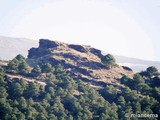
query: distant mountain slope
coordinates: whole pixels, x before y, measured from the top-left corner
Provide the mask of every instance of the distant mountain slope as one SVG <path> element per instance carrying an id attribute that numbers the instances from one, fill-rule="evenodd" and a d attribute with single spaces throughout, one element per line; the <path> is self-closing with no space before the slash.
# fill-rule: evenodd
<path id="1" fill-rule="evenodd" d="M 38 42 L 34 40 L 23 38 L 15 38 L 0 36 L 0 59 L 5 60 L 10 60 L 14 58 L 17 54 L 21 54 L 26 57 L 28 53 L 28 51 L 31 47 L 35 47 L 38 46 Z"/>
<path id="2" fill-rule="evenodd" d="M 138 72 L 142 70 L 145 70 L 147 67 L 152 66 L 156 66 L 160 71 L 160 62 L 158 61 L 150 61 L 133 58 L 121 56 L 115 55 L 113 56 L 115 57 L 117 62 L 121 65 L 130 67 L 130 69 L 131 67 L 133 71 Z"/>

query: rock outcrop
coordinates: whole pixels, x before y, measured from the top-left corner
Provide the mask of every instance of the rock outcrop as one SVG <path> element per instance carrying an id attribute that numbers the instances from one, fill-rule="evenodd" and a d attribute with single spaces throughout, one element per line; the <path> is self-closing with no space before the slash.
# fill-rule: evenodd
<path id="1" fill-rule="evenodd" d="M 39 42 L 39 48 L 41 48 L 45 49 L 57 47 L 58 45 L 56 42 L 48 40 L 49 39 L 40 39 Z"/>
<path id="2" fill-rule="evenodd" d="M 84 49 L 86 48 L 80 45 L 75 45 L 71 44 L 70 46 L 69 44 L 69 48 L 71 48 L 80 52 L 87 52 L 87 49 Z"/>
<path id="3" fill-rule="evenodd" d="M 67 73 L 71 76 L 76 80 L 80 79 L 87 83 L 94 85 L 104 85 L 108 84 L 119 85 L 118 79 L 122 77 L 122 75 L 127 75 L 131 77 L 132 77 L 133 73 L 129 68 L 118 66 L 108 70 L 105 67 L 101 61 L 102 55 L 100 50 L 91 47 L 91 46 L 67 44 L 62 42 L 56 41 L 52 41 L 45 39 L 40 39 L 39 46 L 38 48 L 32 48 L 29 50 L 28 59 L 28 63 L 32 66 L 34 66 L 38 64 L 49 63 L 53 65 L 54 66 L 60 64 L 63 66 Z"/>

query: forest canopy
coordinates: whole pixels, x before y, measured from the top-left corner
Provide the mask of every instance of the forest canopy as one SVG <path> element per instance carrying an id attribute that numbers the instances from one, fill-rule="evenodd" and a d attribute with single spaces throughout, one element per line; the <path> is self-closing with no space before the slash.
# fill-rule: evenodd
<path id="1" fill-rule="evenodd" d="M 9 65 L 0 67 L 0 119 L 5 120 L 46 120 L 119 120 L 128 120 L 131 116 L 125 117 L 126 113 L 129 114 L 157 114 L 151 119 L 157 119 L 158 115 L 160 115 L 160 74 L 156 68 L 157 67 L 152 66 L 148 68 L 144 71 L 135 74 L 133 79 L 125 75 L 118 81 L 124 86 L 119 88 L 112 85 L 107 85 L 99 89 L 92 87 L 88 84 L 84 84 L 80 79 L 76 81 L 64 70 L 62 65 L 57 65 L 53 66 L 49 63 L 38 65 L 32 68 L 27 64 L 26 60 L 23 56 L 19 55 L 12 60 L 7 64 Z M 111 65 L 115 65 L 115 61 L 110 55 L 109 58 L 106 55 L 105 58 L 113 64 Z M 135 117 L 130 119 L 139 120 Z M 21 76 L 16 78 L 11 76 Z"/>

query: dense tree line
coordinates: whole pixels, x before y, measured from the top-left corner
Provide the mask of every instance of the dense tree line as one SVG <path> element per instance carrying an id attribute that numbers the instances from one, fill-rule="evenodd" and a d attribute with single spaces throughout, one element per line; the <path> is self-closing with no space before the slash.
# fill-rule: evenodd
<path id="1" fill-rule="evenodd" d="M 85 84 L 80 80 L 74 81 L 66 72 L 61 65 L 53 66 L 49 63 L 38 65 L 32 68 L 27 64 L 25 59 L 22 55 L 17 55 L 14 59 L 10 61 L 7 67 L 0 67 L 0 119 L 5 120 L 45 120 L 119 120 L 126 120 L 131 119 L 138 120 L 138 118 L 133 118 L 125 117 L 125 113 L 133 114 L 141 113 L 148 114 L 156 114 L 160 115 L 160 74 L 154 66 L 150 67 L 145 71 L 135 74 L 133 78 L 131 78 L 124 76 L 120 79 L 120 83 L 125 86 L 118 88 L 111 85 L 106 85 L 106 87 L 99 89 L 94 88 L 89 85 Z M 46 83 L 46 85 L 39 84 L 35 82 L 27 82 L 23 79 L 13 78 L 12 79 L 7 76 L 7 74 L 16 74 L 42 81 Z"/>

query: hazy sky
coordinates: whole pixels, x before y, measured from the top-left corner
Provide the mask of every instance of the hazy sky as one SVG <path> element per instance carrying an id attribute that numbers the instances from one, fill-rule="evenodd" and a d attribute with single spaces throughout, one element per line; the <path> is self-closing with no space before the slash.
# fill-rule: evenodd
<path id="1" fill-rule="evenodd" d="M 160 1 L 158 0 L 0 0 L 0 35 L 5 36 L 18 37 L 22 37 L 29 38 L 37 40 L 41 38 L 44 38 L 63 41 L 69 43 L 81 44 L 90 45 L 97 48 L 112 54 L 127 56 L 149 60 L 160 60 Z"/>

